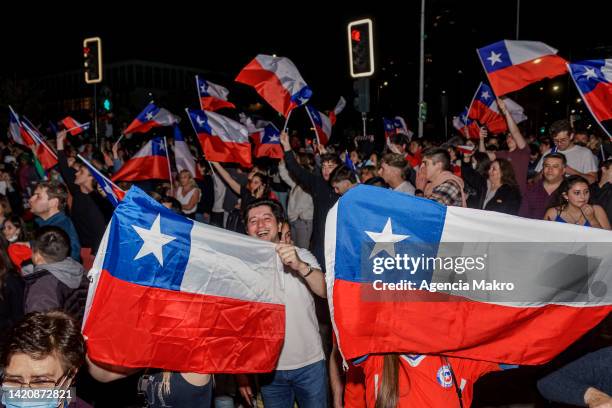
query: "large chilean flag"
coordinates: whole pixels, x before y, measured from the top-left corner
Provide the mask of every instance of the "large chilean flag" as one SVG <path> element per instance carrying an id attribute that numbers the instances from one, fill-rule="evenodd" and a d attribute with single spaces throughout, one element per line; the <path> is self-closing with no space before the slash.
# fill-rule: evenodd
<path id="1" fill-rule="evenodd" d="M 503 40 L 481 48 L 477 51 L 490 83 L 497 96 L 501 96 L 520 89 L 530 84 L 546 78 L 551 78 L 567 73 L 566 61 L 557 55 L 557 50 L 541 42 Z"/>
<path id="2" fill-rule="evenodd" d="M 360 185 L 346 193 L 330 211 L 327 217 L 325 243 L 327 292 L 331 315 L 341 351 L 347 360 L 371 353 L 399 353 L 438 354 L 510 364 L 539 364 L 548 361 L 601 321 L 612 309 L 612 233 L 606 230 L 541 220 L 532 220 L 495 212 L 444 206 L 436 202 L 376 187 Z"/>
<path id="3" fill-rule="evenodd" d="M 282 266 L 272 243 L 192 221 L 165 208 L 136 187 L 132 187 L 116 209 L 104 236 L 90 275 L 92 279 L 88 297 L 83 332 L 87 339 L 87 350 L 91 360 L 126 367 L 152 367 L 181 372 L 218 373 L 246 373 L 269 372 L 274 369 L 283 344 L 285 320 Z"/>
<path id="4" fill-rule="evenodd" d="M 567 64 L 572 77 L 587 106 L 605 132 L 612 138 L 612 59 L 604 60 L 590 60 Z"/>
<path id="5" fill-rule="evenodd" d="M 258 93 L 265 100 L 278 112 L 287 117 L 292 109 L 305 104 L 311 96 L 312 92 L 300 74 L 293 62 L 287 58 L 260 54 L 244 67 L 235 80 L 241 83 L 252 86 Z"/>
<path id="6" fill-rule="evenodd" d="M 160 137 L 156 137 L 147 142 L 143 147 L 112 176 L 112 181 L 137 181 L 153 179 L 170 179 L 170 167 L 165 140 Z"/>
<path id="7" fill-rule="evenodd" d="M 249 134 L 247 128 L 240 123 L 232 120 L 222 115 L 213 112 L 187 109 L 188 116 L 197 135 L 206 159 L 212 161 L 238 163 L 245 167 L 251 167 L 252 160 L 251 155 L 251 145 L 248 138 Z"/>

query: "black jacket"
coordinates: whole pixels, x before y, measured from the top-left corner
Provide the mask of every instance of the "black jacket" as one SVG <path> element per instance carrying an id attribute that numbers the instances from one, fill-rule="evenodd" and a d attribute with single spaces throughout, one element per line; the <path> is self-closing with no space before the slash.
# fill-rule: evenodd
<path id="1" fill-rule="evenodd" d="M 23 280 L 19 274 L 13 271 L 8 271 L 6 275 L 3 283 L 0 289 L 1 294 L 0 299 L 0 339 L 2 338 L 2 334 L 5 333 L 8 328 L 22 317 L 24 313 L 24 284 Z"/>
<path id="2" fill-rule="evenodd" d="M 608 216 L 608 220 L 612 220 L 612 185 L 609 183 L 605 183 L 603 187 L 600 187 L 598 183 L 594 183 L 590 185 L 591 189 L 591 202 L 602 207 L 605 211 L 607 216 Z"/>
<path id="3" fill-rule="evenodd" d="M 316 175 L 308 171 L 299 165 L 296 160 L 293 152 L 289 151 L 284 153 L 284 158 L 288 172 L 294 177 L 299 185 L 312 196 L 314 208 L 313 221 L 313 230 L 311 242 L 312 251 L 318 261 L 324 270 L 325 263 L 324 254 L 324 243 L 325 223 L 328 211 L 333 207 L 339 197 L 327 181 L 325 181 L 321 175 Z"/>
<path id="4" fill-rule="evenodd" d="M 517 215 L 519 211 L 521 202 L 521 196 L 518 187 L 513 187 L 504 183 L 496 192 L 492 199 L 488 202 L 484 208 L 486 210 L 499 212 L 513 215 Z"/>

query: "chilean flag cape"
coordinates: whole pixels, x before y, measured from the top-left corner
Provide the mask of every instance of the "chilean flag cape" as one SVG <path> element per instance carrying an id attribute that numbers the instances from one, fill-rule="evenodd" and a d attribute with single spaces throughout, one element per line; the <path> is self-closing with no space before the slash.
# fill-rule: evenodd
<path id="1" fill-rule="evenodd" d="M 278 159 L 282 159 L 284 156 L 284 151 L 280 143 L 280 131 L 271 122 L 265 126 L 266 127 L 248 135 L 253 139 L 255 147 L 254 152 L 255 157 L 268 157 Z"/>
<path id="2" fill-rule="evenodd" d="M 9 104 L 9 134 L 15 143 L 26 146 L 31 146 L 35 144 L 34 141 L 22 125 L 18 115 Z"/>
<path id="3" fill-rule="evenodd" d="M 124 131 L 125 134 L 134 133 L 146 133 L 151 129 L 156 127 L 171 126 L 180 122 L 180 118 L 174 115 L 164 108 L 160 108 L 151 102 L 147 106 Z"/>
<path id="4" fill-rule="evenodd" d="M 33 142 L 33 151 L 43 168 L 48 171 L 58 164 L 57 156 L 54 150 L 46 144 L 43 136 L 26 117 L 23 117 L 21 121 L 23 128 Z"/>
<path id="5" fill-rule="evenodd" d="M 247 373 L 270 372 L 275 368 L 284 340 L 285 319 L 283 269 L 272 243 L 193 221 L 167 209 L 136 187 L 132 187 L 116 209 L 107 228 L 89 275 L 92 279 L 87 300 L 83 332 L 87 339 L 87 350 L 90 358 L 98 362 L 126 367 L 151 367 L 180 372 L 221 373 Z"/>
<path id="6" fill-rule="evenodd" d="M 489 131 L 494 134 L 505 132 L 508 130 L 507 124 L 504 117 L 499 110 L 495 95 L 490 87 L 486 84 L 481 82 L 475 94 L 468 110 L 468 117 L 471 119 L 476 120 L 482 125 L 486 126 Z"/>
<path id="7" fill-rule="evenodd" d="M 174 125 L 174 154 L 176 167 L 179 173 L 184 170 L 189 171 L 194 178 L 201 179 L 202 175 L 190 150 L 189 147 L 185 141 L 182 133 L 178 125 Z"/>
<path id="8" fill-rule="evenodd" d="M 325 240 L 327 295 L 330 311 L 340 350 L 345 359 L 353 359 L 370 353 L 437 354 L 508 364 L 541 364 L 551 359 L 597 324 L 612 311 L 612 292 L 604 290 L 612 278 L 612 233 L 606 230 L 541 220 L 532 220 L 500 213 L 457 207 L 446 207 L 436 202 L 372 186 L 359 185 L 342 196 L 327 216 Z M 459 259 L 467 263 L 453 263 Z"/>
<path id="9" fill-rule="evenodd" d="M 164 138 L 156 137 L 147 142 L 143 147 L 112 176 L 112 181 L 137 181 L 153 179 L 170 179 L 170 167 Z"/>
<path id="10" fill-rule="evenodd" d="M 604 60 L 590 60 L 573 63 L 568 64 L 569 71 L 582 97 L 590 111 L 607 135 L 612 138 L 612 59 Z"/>
<path id="11" fill-rule="evenodd" d="M 567 73 L 566 61 L 557 55 L 557 50 L 541 42 L 503 40 L 476 50 L 494 91 L 499 96 L 521 89 L 530 84 L 546 78 L 551 78 Z"/>
<path id="12" fill-rule="evenodd" d="M 119 203 L 125 196 L 125 191 L 120 188 L 103 174 L 94 166 L 87 160 L 79 154 L 77 156 L 85 165 L 98 184 L 106 194 L 106 197 L 114 207 L 117 207 Z"/>
<path id="13" fill-rule="evenodd" d="M 249 134 L 247 128 L 241 124 L 217 113 L 207 111 L 186 109 L 188 116 L 197 135 L 206 159 L 210 161 L 238 163 L 245 167 L 251 167 L 251 145 L 248 138 Z"/>
<path id="14" fill-rule="evenodd" d="M 235 105 L 227 100 L 229 92 L 225 87 L 212 83 L 197 75 L 195 75 L 196 83 L 201 110 L 214 111 L 225 108 L 235 108 Z"/>
<path id="15" fill-rule="evenodd" d="M 62 119 L 61 123 L 69 133 L 73 136 L 75 136 L 90 128 L 90 123 L 81 124 L 73 118 L 69 116 L 65 117 L 67 118 Z"/>
<path id="16" fill-rule="evenodd" d="M 235 80 L 238 82 L 254 87 L 260 96 L 265 100 L 278 112 L 287 118 L 290 111 L 299 106 L 303 105 L 308 101 L 312 94 L 311 90 L 305 82 L 292 61 L 287 58 L 258 54 L 248 65 L 244 67 Z"/>

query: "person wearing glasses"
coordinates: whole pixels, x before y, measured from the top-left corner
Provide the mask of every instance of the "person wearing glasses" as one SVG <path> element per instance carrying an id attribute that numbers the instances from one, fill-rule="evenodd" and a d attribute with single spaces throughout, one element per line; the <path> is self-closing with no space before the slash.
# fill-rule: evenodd
<path id="1" fill-rule="evenodd" d="M 574 130 L 568 120 L 560 120 L 553 123 L 550 128 L 550 134 L 556 146 L 544 153 L 543 157 L 550 153 L 563 153 L 567 160 L 566 173 L 569 175 L 574 175 L 583 177 L 591 184 L 597 181 L 597 174 L 598 168 L 597 163 L 597 159 L 590 149 L 574 144 Z M 536 167 L 536 171 L 539 172 L 543 169 L 543 160 L 542 158 Z"/>
<path id="2" fill-rule="evenodd" d="M 13 326 L 7 334 L 7 339 L 0 354 L 0 366 L 2 390 L 2 403 L 7 408 L 14 408 L 26 406 L 41 408 L 75 407 L 82 408 L 89 406 L 77 399 L 71 386 L 79 369 L 85 361 L 85 343 L 78 323 L 65 313 L 58 311 L 45 312 L 36 312 L 27 315 Z"/>

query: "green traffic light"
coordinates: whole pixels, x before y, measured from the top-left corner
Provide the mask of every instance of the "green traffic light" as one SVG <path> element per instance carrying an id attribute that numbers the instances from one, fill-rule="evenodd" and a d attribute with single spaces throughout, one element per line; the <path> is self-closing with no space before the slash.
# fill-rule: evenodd
<path id="1" fill-rule="evenodd" d="M 104 110 L 109 111 L 111 110 L 111 103 L 109 99 L 104 99 L 103 104 L 103 106 Z"/>

